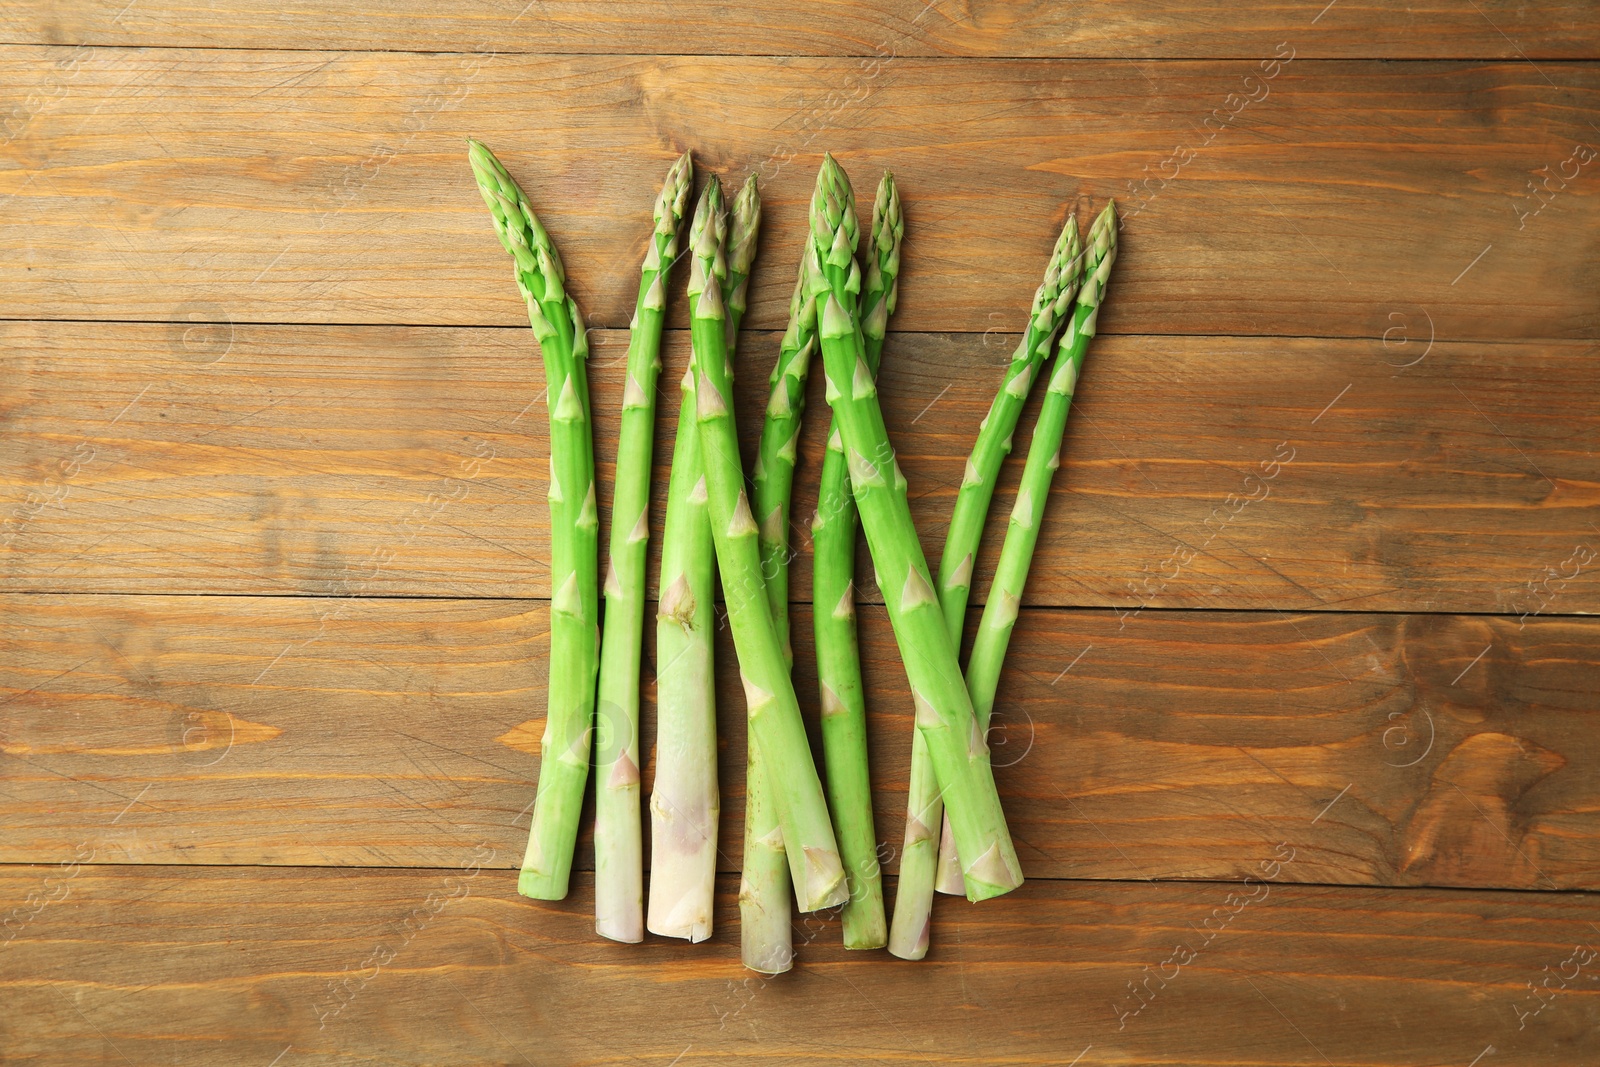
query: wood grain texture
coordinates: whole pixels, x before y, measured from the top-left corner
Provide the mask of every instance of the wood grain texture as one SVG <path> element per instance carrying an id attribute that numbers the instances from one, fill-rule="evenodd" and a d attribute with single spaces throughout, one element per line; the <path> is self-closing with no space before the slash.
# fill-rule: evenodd
<path id="1" fill-rule="evenodd" d="M 1495 1061 L 1582 1064 L 1600 1057 L 1600 996 L 1593 987 L 1596 904 L 1586 895 L 1375 891 L 1335 887 L 1027 883 L 1019 892 L 979 905 L 941 898 L 935 920 L 952 932 L 922 964 L 839 947 L 837 925 L 816 919 L 795 925 L 801 960 L 795 971 L 772 981 L 739 971 L 732 880 L 724 881 L 714 939 L 697 947 L 653 938 L 641 946 L 602 943 L 592 936 L 586 875 L 569 901 L 551 904 L 518 898 L 508 873 L 471 870 L 471 844 L 443 870 L 354 872 L 85 866 L 4 950 L 7 1011 L 0 1020 L 9 1063 L 44 1064 L 355 1063 L 377 1065 L 573 1065 L 762 1062 L 819 1066 L 850 1062 L 1046 1065 L 1109 1065 L 1417 1067 L 1468 1063 L 1492 1045 Z M 0 901 L 20 900 L 58 869 L 0 868 Z M 1555 974 L 1539 1015 L 1527 985 Z M 1154 974 L 1142 1012 L 1129 987 Z M 1196 954 L 1174 971 L 1177 945 Z"/>
<path id="2" fill-rule="evenodd" d="M 1001 688 L 992 746 L 1008 817 L 1030 878 L 1242 878 L 1280 840 L 1299 852 L 1287 881 L 1525 888 L 1600 887 L 1600 836 L 1592 814 L 1600 800 L 1589 715 L 1600 672 L 1590 653 L 1600 629 L 1594 620 L 1399 615 L 1151 612 L 1123 624 L 1115 614 L 1027 609 L 1019 623 Z M 2 603 L 11 626 L 4 640 L 0 862 L 47 862 L 90 833 L 106 862 L 298 865 L 444 866 L 481 839 L 499 850 L 502 869 L 520 857 L 542 730 L 548 611 L 542 602 L 9 595 Z M 900 840 L 912 726 L 909 692 L 883 609 L 866 608 L 861 614 L 878 828 L 891 871 Z M 736 842 L 742 817 L 743 706 L 731 642 L 720 635 L 723 841 Z M 817 703 L 808 611 L 795 612 L 798 693 L 813 719 Z M 653 649 L 646 644 L 645 787 L 653 780 Z M 725 849 L 724 869 L 737 870 L 737 849 Z M 593 866 L 587 842 L 577 866 Z"/>
<path id="3" fill-rule="evenodd" d="M 13 591 L 548 597 L 547 425 L 537 358 L 529 330 L 0 322 L 0 536 L 0 582 Z M 1600 584 L 1576 550 L 1600 547 L 1592 521 L 1600 489 L 1600 396 L 1588 343 L 1499 344 L 1428 342 L 1427 321 L 1414 309 L 1388 341 L 1103 336 L 1097 341 L 1070 424 L 1065 456 L 1028 587 L 1027 602 L 1044 606 L 1581 612 L 1600 610 Z M 928 555 L 936 559 L 971 439 L 1000 379 L 1014 336 L 892 335 L 880 387 Z M 603 517 L 607 516 L 626 334 L 598 330 L 592 338 Z M 795 600 L 809 600 L 809 526 L 825 433 L 823 383 L 814 378 L 795 507 Z M 750 446 L 778 337 L 746 332 L 736 401 Z M 1028 438 L 1031 409 L 994 507 L 975 596 L 983 601 Z M 672 420 L 659 420 L 654 531 L 662 529 Z M 673 412 L 687 345 L 669 334 L 662 402 Z"/>
<path id="4" fill-rule="evenodd" d="M 1600 67 L 1552 62 L 1387 64 L 1302 59 L 1277 67 L 1270 47 L 1252 61 L 1166 62 L 1152 73 L 1122 59 L 1050 64 L 1035 61 L 898 59 L 864 68 L 859 59 L 538 56 L 12 47 L 0 49 L 0 96 L 24 101 L 6 123 L 0 221 L 0 285 L 14 318 L 517 325 L 525 317 L 463 159 L 467 133 L 495 147 L 525 185 L 567 260 L 575 293 L 593 325 L 625 326 L 635 299 L 630 277 L 643 250 L 648 206 L 671 156 L 691 146 L 704 169 L 764 174 L 765 250 L 751 296 L 750 326 L 781 329 L 815 169 L 824 147 L 839 155 L 865 191 L 885 166 L 897 173 L 909 225 L 898 327 L 922 332 L 1011 329 L 1065 213 L 1117 195 L 1129 215 L 1117 286 L 1138 297 L 1110 302 L 1104 332 L 1378 336 L 1425 307 L 1441 339 L 1594 338 L 1600 268 L 1600 181 L 1572 153 L 1596 135 L 1586 120 L 1600 103 Z"/>
<path id="5" fill-rule="evenodd" d="M 1597 393 L 1600 33 L 1584 0 L 1253 3 L 831 0 L 805 5 L 493 0 L 454 4 L 0 0 L 0 713 L 0 1062 L 38 1064 L 829 1064 L 865 1062 L 1168 1067 L 1470 1067 L 1600 1061 L 1600 907 L 1600 806 L 1594 735 L 1600 483 Z M 941 898 L 928 962 L 841 951 L 828 918 L 797 923 L 798 969 L 770 982 L 738 967 L 733 848 L 726 848 L 714 940 L 617 946 L 593 935 L 590 876 L 563 902 L 539 905 L 514 895 L 543 722 L 548 639 L 545 417 L 532 338 L 462 157 L 468 133 L 502 152 L 560 244 L 591 327 L 605 509 L 632 283 L 660 173 L 686 147 L 705 172 L 760 173 L 768 212 L 737 399 L 754 431 L 821 150 L 838 153 L 864 193 L 891 166 L 910 220 L 900 304 L 881 389 L 926 546 L 935 556 L 965 456 L 1057 227 L 1116 195 L 1125 217 L 1121 258 L 1005 675 L 990 744 L 1028 884 L 981 907 Z M 877 820 L 893 894 L 912 727 L 902 666 L 874 589 L 861 615 Z M 726 633 L 718 637 L 725 843 L 742 820 L 743 702 Z M 816 463 L 801 462 L 793 591 L 805 600 Z M 817 707 L 807 605 L 795 605 L 796 677 L 804 707 Z M 974 603 L 982 601 L 1019 463 L 999 491 Z M 825 403 L 815 381 L 803 457 L 821 455 Z M 669 336 L 666 408 L 686 352 Z M 643 750 L 654 740 L 648 642 Z M 657 486 L 671 460 L 664 417 Z"/>
<path id="6" fill-rule="evenodd" d="M 735 55 L 1188 58 L 1253 58 L 1287 38 L 1308 55 L 1323 58 L 1592 58 L 1600 48 L 1589 5 L 1573 0 L 1532 5 L 1505 0 L 1481 0 L 1465 5 L 1434 0 L 1400 6 L 1367 0 L 1338 0 L 1337 6 L 1258 0 L 1228 5 L 1225 18 L 1214 6 L 1194 0 L 1122 0 L 1090 9 L 1040 0 L 999 2 L 976 0 L 884 0 L 781 5 L 764 0 L 737 5 L 659 0 L 476 1 L 442 8 L 413 0 L 377 5 L 351 0 L 315 4 L 299 0 L 264 8 L 234 0 L 196 5 L 160 0 L 100 0 L 68 6 L 41 0 L 8 0 L 0 6 L 0 39 L 7 43 L 437 51 L 725 54 Z"/>

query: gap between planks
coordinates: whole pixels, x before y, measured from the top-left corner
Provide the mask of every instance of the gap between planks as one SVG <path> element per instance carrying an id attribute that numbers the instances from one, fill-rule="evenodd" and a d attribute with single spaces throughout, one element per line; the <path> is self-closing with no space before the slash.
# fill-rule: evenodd
<path id="1" fill-rule="evenodd" d="M 371 602 L 512 603 L 549 604 L 549 597 L 510 596 L 399 594 L 377 594 L 359 597 L 344 597 L 306 593 L 261 593 L 249 592 L 183 593 L 144 591 L 12 589 L 5 591 L 5 596 L 78 597 L 130 597 L 207 598 Z M 1518 613 L 1474 610 L 1370 608 L 1348 607 L 1283 608 L 1275 607 L 1243 608 L 1217 608 L 1198 606 L 1140 606 L 1136 604 L 1075 605 L 1023 604 L 1023 613 L 1114 612 L 1134 609 L 1142 613 L 1167 613 L 1200 612 L 1243 615 L 1338 615 L 1349 614 L 1422 617 L 1437 616 L 1510 619 Z M 1600 617 L 1596 613 L 1579 611 L 1548 611 L 1538 613 L 1541 619 L 1583 620 Z M 807 599 L 791 599 L 789 605 L 809 608 L 813 602 Z M 882 601 L 862 600 L 860 605 L 871 608 L 883 608 Z M 973 602 L 971 609 L 982 608 L 982 604 Z"/>
<path id="2" fill-rule="evenodd" d="M 67 317 L 56 318 L 14 317 L 0 314 L 0 323 L 49 325 L 216 326 L 285 329 L 379 329 L 528 331 L 528 327 L 518 324 L 494 323 L 342 322 L 311 322 L 301 321 L 91 318 Z M 1112 330 L 1096 335 L 1103 337 L 1174 339 L 1179 338 L 1200 338 L 1223 341 L 1285 340 L 1343 342 L 1356 341 L 1383 342 L 1384 334 L 1330 334 L 1170 332 L 1148 331 L 1124 333 Z M 1513 347 L 1533 345 L 1600 345 L 1600 338 L 1547 337 L 1530 335 L 1523 337 L 1468 337 L 1450 338 L 1451 343 Z M 889 330 L 887 337 L 989 337 L 989 330 Z M 751 337 L 759 335 L 781 336 L 781 329 L 751 328 L 747 331 Z M 589 330 L 626 333 L 627 327 L 591 325 Z M 689 334 L 687 328 L 667 327 L 665 333 Z M 1006 338 L 1021 338 L 1021 331 L 998 334 Z M 1025 317 L 1020 309 L 1017 316 L 1019 323 Z"/>

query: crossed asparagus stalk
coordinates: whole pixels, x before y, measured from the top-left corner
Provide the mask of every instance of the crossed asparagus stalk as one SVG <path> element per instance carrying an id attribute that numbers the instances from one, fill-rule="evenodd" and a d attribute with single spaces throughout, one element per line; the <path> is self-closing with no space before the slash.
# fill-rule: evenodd
<path id="1" fill-rule="evenodd" d="M 744 962 L 760 972 L 788 969 L 790 891 L 804 912 L 843 904 L 844 944 L 920 959 L 928 949 L 933 889 L 984 899 L 1020 886 L 1022 874 L 995 788 L 986 732 L 1076 386 L 1116 254 L 1116 215 L 1111 204 L 1095 219 L 1084 248 L 1070 219 L 1053 252 L 1024 334 L 967 462 L 935 587 L 912 522 L 906 488 L 879 405 L 876 377 L 889 319 L 896 305 L 904 219 L 892 175 L 879 184 L 864 259 L 857 260 L 860 226 L 850 182 L 831 155 L 823 158 L 788 322 L 772 377 L 751 489 L 747 492 L 732 404 L 732 362 L 759 230 L 760 198 L 752 177 L 729 207 L 715 176 L 706 182 L 688 235 L 691 361 L 684 378 L 669 493 L 657 620 L 658 769 L 651 801 L 652 877 L 646 913 L 640 826 L 639 684 L 655 402 L 667 285 L 693 174 L 687 153 L 673 164 L 657 202 L 630 335 L 616 475 L 603 641 L 598 627 L 597 514 L 583 324 L 555 249 L 517 184 L 486 147 L 470 142 L 472 167 L 525 301 L 545 365 L 551 426 L 552 654 L 539 786 L 518 891 L 545 900 L 565 896 L 594 729 L 597 724 L 596 931 L 617 941 L 639 941 L 645 930 L 699 941 L 710 935 L 719 810 L 712 649 L 714 571 L 719 571 L 746 699 L 749 756 L 741 911 Z M 887 930 L 872 815 L 852 569 L 859 515 L 911 687 L 916 726 L 900 889 Z M 787 618 L 790 506 L 809 368 L 820 350 L 832 416 L 813 533 L 813 602 L 827 785 L 813 762 L 791 676 L 793 657 Z M 977 551 L 999 473 L 1031 387 L 1049 379 L 989 597 L 965 674 L 956 660 Z"/>

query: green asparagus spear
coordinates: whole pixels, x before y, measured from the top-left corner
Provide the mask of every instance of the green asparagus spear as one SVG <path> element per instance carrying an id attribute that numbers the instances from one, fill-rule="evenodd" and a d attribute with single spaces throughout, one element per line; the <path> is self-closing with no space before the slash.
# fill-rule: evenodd
<path id="1" fill-rule="evenodd" d="M 746 968 L 765 974 L 778 974 L 790 970 L 794 956 L 791 927 L 792 878 L 767 769 L 753 737 L 747 737 L 746 789 L 743 864 L 738 901 L 740 909 L 741 959 Z"/>
<path id="2" fill-rule="evenodd" d="M 727 218 L 728 230 L 725 253 L 726 276 L 722 281 L 726 314 L 725 333 L 730 359 L 737 346 L 737 334 L 746 310 L 749 279 L 757 249 L 757 240 L 761 215 L 761 204 L 756 176 L 751 175 L 735 197 Z"/>
<path id="3" fill-rule="evenodd" d="M 692 182 L 692 163 L 687 152 L 671 166 L 653 211 L 655 226 L 645 257 L 631 331 L 616 464 L 597 707 L 598 736 L 595 838 L 596 864 L 596 931 L 603 936 L 625 943 L 643 940 L 644 920 L 638 731 L 649 506 L 657 380 L 665 306 L 666 278 L 677 252 L 679 226 Z"/>
<path id="4" fill-rule="evenodd" d="M 791 877 L 768 775 L 751 728 L 747 722 L 746 804 L 743 843 L 743 868 L 739 895 L 741 952 L 744 965 L 763 974 L 783 973 L 792 966 Z M 730 365 L 745 307 L 749 272 L 754 256 L 760 216 L 760 202 L 756 179 L 752 174 L 734 200 L 728 220 L 727 278 L 723 281 Z M 780 615 L 775 613 L 774 622 L 787 623 L 787 604 Z"/>
<path id="5" fill-rule="evenodd" d="M 1005 375 L 1002 386 L 980 426 L 980 432 L 967 463 L 941 556 L 939 598 L 950 631 L 959 645 L 975 559 L 999 471 L 1005 456 L 1010 452 L 1014 430 L 1042 362 L 1047 358 L 1075 293 L 1081 262 L 1077 221 L 1069 217 L 1060 234 L 1042 283 L 1035 295 L 1027 326 Z"/>
<path id="6" fill-rule="evenodd" d="M 822 468 L 817 511 L 812 523 L 814 635 L 822 705 L 822 730 L 829 801 L 851 891 L 842 913 L 844 945 L 850 949 L 882 948 L 888 942 L 870 785 L 866 731 L 866 711 L 857 638 L 854 593 L 854 565 L 859 522 L 840 433 L 835 425 L 830 434 Z M 876 376 L 889 318 L 896 302 L 900 251 L 904 225 L 893 175 L 884 173 L 875 200 L 862 297 L 864 356 L 869 372 Z"/>
<path id="7" fill-rule="evenodd" d="M 1042 283 L 1035 294 L 1028 324 L 968 461 L 941 563 L 940 601 L 951 640 L 959 649 L 973 562 L 1001 462 L 1011 448 L 1011 438 L 1029 390 L 1076 291 L 1082 265 L 1076 219 L 1069 219 L 1060 233 Z M 892 954 L 909 959 L 922 959 L 929 947 L 933 889 L 961 893 L 964 887 L 949 824 L 928 752 L 920 740 L 913 745 L 905 836 L 889 947 Z"/>
<path id="8" fill-rule="evenodd" d="M 517 184 L 485 145 L 469 140 L 469 158 L 482 196 L 491 211 L 497 236 L 515 261 L 514 276 L 526 303 L 544 364 L 550 418 L 552 571 L 551 638 L 546 727 L 541 740 L 541 766 L 528 844 L 519 878 L 519 893 L 539 899 L 560 899 L 566 896 L 590 754 L 598 654 L 598 520 L 586 365 L 588 350 L 582 317 L 564 287 L 565 277 L 560 257 Z"/>
<path id="9" fill-rule="evenodd" d="M 827 390 L 850 469 L 851 484 L 915 700 L 917 727 L 927 741 L 938 780 L 950 809 L 971 900 L 1003 894 L 1021 884 L 1022 876 L 994 784 L 987 745 L 981 735 L 929 576 L 907 502 L 905 481 L 888 438 L 872 374 L 866 366 L 857 306 L 862 276 L 854 254 L 860 233 L 848 179 L 830 155 L 822 165 L 811 208 L 811 229 L 822 274 L 811 283 L 820 303 L 819 333 L 825 361 Z"/>
<path id="10" fill-rule="evenodd" d="M 699 941 L 710 935 L 717 853 L 716 840 L 720 806 L 716 773 L 717 745 L 712 667 L 714 554 L 695 407 L 694 378 L 692 364 L 681 382 L 683 398 L 674 452 L 663 555 L 663 588 L 674 594 L 663 598 L 658 621 L 658 731 L 656 788 L 652 798 L 653 845 L 649 927 L 652 932 Z M 725 300 L 730 304 L 729 337 L 735 339 L 744 301 L 739 297 L 754 256 L 754 235 L 760 207 L 752 189 L 740 218 L 750 237 L 732 259 L 740 268 L 721 279 Z M 786 909 L 788 872 L 780 854 Z"/>
<path id="11" fill-rule="evenodd" d="M 940 600 L 958 642 L 963 627 L 973 565 L 1002 460 L 1010 453 L 1015 427 L 1032 385 L 1036 381 L 1056 335 L 1068 322 L 1070 306 L 1082 275 L 1082 255 L 1075 218 L 1068 220 L 1058 241 L 1044 279 L 1035 296 L 1028 326 L 990 411 L 980 428 L 955 505 L 941 566 Z M 965 888 L 945 818 L 934 887 L 944 893 L 960 895 Z"/>
<path id="12" fill-rule="evenodd" d="M 1097 316 L 1117 251 L 1115 202 L 1109 203 L 1091 226 L 1086 249 L 1082 288 L 1078 290 L 1070 324 L 1065 329 L 1030 446 L 1021 483 L 990 592 L 968 664 L 966 681 L 980 721 L 987 731 L 1002 666 L 1035 547 L 1053 474 L 1059 464 L 1060 446 L 1077 378 L 1095 329 Z M 937 889 L 941 892 L 961 893 L 963 884 L 955 856 L 941 843 Z"/>
<path id="13" fill-rule="evenodd" d="M 966 669 L 968 688 L 981 724 L 987 729 L 1002 666 L 1039 533 L 1045 507 L 1055 471 L 1059 466 L 1062 441 L 1078 377 L 1091 339 L 1095 336 L 1097 318 L 1117 251 L 1117 220 L 1114 203 L 1109 203 L 1092 224 L 1088 235 L 1083 285 L 1078 292 L 1070 326 L 1064 331 L 1030 445 L 1024 470 L 991 589 Z"/>
<path id="14" fill-rule="evenodd" d="M 807 241 L 791 301 L 789 321 L 769 381 L 769 398 L 752 478 L 762 566 L 770 606 L 790 664 L 793 660 L 788 621 L 789 510 L 810 364 L 816 349 L 816 301 L 804 292 L 809 245 Z"/>
<path id="15" fill-rule="evenodd" d="M 713 663 L 715 564 L 691 368 L 683 375 L 681 404 L 673 453 L 663 542 L 657 627 L 657 739 L 656 776 L 651 800 L 652 856 L 647 926 L 652 933 L 701 941 L 711 936 L 720 806 L 717 769 L 717 733 Z"/>
<path id="16" fill-rule="evenodd" d="M 713 177 L 703 194 L 690 232 L 691 276 L 689 287 L 697 412 L 716 554 L 747 701 L 749 724 L 761 764 L 770 770 L 767 781 L 801 910 L 812 911 L 842 903 L 847 893 L 843 870 L 787 665 L 767 601 L 756 539 L 757 532 L 746 493 L 732 408 L 725 300 L 717 279 L 725 274 L 726 219 L 719 209 L 720 190 Z"/>

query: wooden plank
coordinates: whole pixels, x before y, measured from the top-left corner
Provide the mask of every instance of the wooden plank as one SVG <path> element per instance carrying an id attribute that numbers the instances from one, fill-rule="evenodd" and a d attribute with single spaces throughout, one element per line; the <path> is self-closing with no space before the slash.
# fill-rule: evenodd
<path id="1" fill-rule="evenodd" d="M 1241 878 L 1279 840 L 1297 849 L 1294 882 L 1586 889 L 1600 885 L 1600 790 L 1588 711 L 1600 679 L 1590 651 L 1600 623 L 1586 619 L 1512 620 L 1469 616 L 1152 612 L 1123 624 L 1113 613 L 1027 610 L 1017 626 L 992 741 L 1002 793 L 1027 873 L 1034 878 Z M 0 695 L 5 710 L 0 862 L 47 862 L 92 832 L 105 862 L 306 865 L 449 866 L 462 848 L 487 840 L 505 868 L 520 858 L 542 734 L 547 612 L 543 602 L 95 596 L 9 596 Z M 879 836 L 892 862 L 902 836 L 911 729 L 909 692 L 882 608 L 861 612 Z M 738 842 L 742 816 L 743 705 L 727 634 L 719 647 L 724 842 Z M 806 709 L 817 707 L 808 611 L 794 613 L 799 694 Z M 642 751 L 652 752 L 654 692 L 648 685 Z M 593 864 L 588 844 L 580 846 L 579 867 Z"/>
<path id="2" fill-rule="evenodd" d="M 0 8 L 0 33 L 6 43 L 439 51 L 895 56 L 1183 58 L 1255 58 L 1287 38 L 1309 56 L 1324 58 L 1595 58 L 1600 49 L 1589 7 L 1575 0 L 1532 5 L 1496 0 L 1460 5 L 1437 1 L 1404 5 L 1342 0 L 1335 9 L 1262 0 L 1230 5 L 1224 20 L 1211 5 L 1189 0 L 1129 0 L 1096 6 L 1092 15 L 1045 0 L 981 5 L 902 0 L 785 6 L 648 0 L 578 0 L 431 6 L 412 1 L 376 6 L 349 0 L 315 4 L 294 0 L 264 9 L 234 0 L 197 6 L 148 1 L 92 0 L 66 7 L 43 0 L 7 0 Z"/>
<path id="3" fill-rule="evenodd" d="M 724 880 L 714 938 L 697 946 L 654 938 L 640 946 L 608 944 L 592 934 L 586 876 L 568 902 L 541 905 L 518 897 L 509 875 L 476 869 L 470 843 L 440 871 L 365 871 L 99 867 L 0 868 L 0 900 L 17 901 L 46 883 L 66 897 L 42 909 L 5 949 L 7 1058 L 23 1064 L 353 1062 L 414 1065 L 716 1063 L 754 1057 L 770 1063 L 913 1062 L 1100 1067 L 1127 1064 L 1412 1067 L 1470 1063 L 1475 1056 L 1516 1063 L 1590 1063 L 1600 1052 L 1600 998 L 1589 981 L 1596 967 L 1595 903 L 1584 895 L 1380 891 L 1291 885 L 1036 883 L 980 906 L 942 899 L 935 919 L 948 934 L 922 964 L 841 949 L 835 924 L 815 918 L 796 922 L 797 969 L 774 981 L 739 969 L 733 880 Z"/>
<path id="4" fill-rule="evenodd" d="M 547 450 L 539 364 L 527 329 L 499 330 L 1 322 L 0 431 L 0 580 L 9 590 L 546 597 L 548 590 Z M 1590 524 L 1600 482 L 1600 410 L 1589 345 L 1427 343 L 1427 321 L 1416 316 L 1387 342 L 1105 336 L 1098 341 L 1078 402 L 1027 597 L 1034 605 L 1512 612 L 1600 610 L 1591 558 L 1600 538 Z M 997 385 L 1014 337 L 895 334 L 888 348 L 881 390 L 928 553 L 936 559 L 971 439 Z M 592 337 L 603 516 L 607 514 L 626 335 L 602 330 Z M 795 599 L 809 600 L 809 526 L 826 424 L 808 419 L 794 520 Z M 776 335 L 747 333 L 737 399 L 748 441 L 758 428 Z M 653 529 L 660 532 L 685 338 L 668 336 Z M 976 595 L 983 600 L 1030 430 L 1026 420 L 993 513 Z M 813 376 L 810 412 L 826 411 L 821 376 Z"/>
<path id="5" fill-rule="evenodd" d="M 0 279 L 10 316 L 188 321 L 518 325 L 524 316 L 463 158 L 462 137 L 474 133 L 505 154 L 559 243 L 590 322 L 619 328 L 629 320 L 635 289 L 621 280 L 642 254 L 647 209 L 670 156 L 691 145 L 706 168 L 765 176 L 767 254 L 752 291 L 752 327 L 782 328 L 815 168 L 824 147 L 840 155 L 865 191 L 883 166 L 898 174 L 910 221 L 899 328 L 920 331 L 1011 329 L 1065 213 L 1118 195 L 1131 216 L 1106 332 L 1382 336 L 1397 314 L 1429 313 L 1442 339 L 1595 337 L 1600 267 L 1587 237 L 1600 229 L 1600 201 L 1587 159 L 1600 67 L 1529 62 L 1405 64 L 1273 60 L 1270 48 L 1254 61 L 1171 62 L 1154 76 L 1121 59 L 1045 65 L 1035 61 L 903 59 L 866 71 L 857 59 L 509 56 L 10 47 L 0 51 L 0 96 L 25 101 L 11 119 L 0 181 Z"/>

